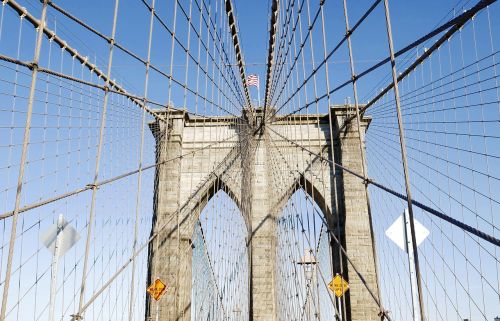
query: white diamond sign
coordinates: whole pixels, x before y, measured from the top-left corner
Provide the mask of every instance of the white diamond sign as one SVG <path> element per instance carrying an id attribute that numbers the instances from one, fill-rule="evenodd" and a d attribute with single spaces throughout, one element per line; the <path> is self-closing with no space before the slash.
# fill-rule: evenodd
<path id="1" fill-rule="evenodd" d="M 390 239 L 399 247 L 403 250 L 407 252 L 405 233 L 405 224 L 404 215 L 400 215 L 389 228 L 385 232 L 386 236 Z M 425 240 L 430 233 L 428 229 L 415 219 L 414 220 L 415 234 L 417 247 Z M 408 226 L 408 237 L 410 237 L 409 231 L 410 231 Z"/>
<path id="2" fill-rule="evenodd" d="M 60 221 L 54 224 L 40 236 L 40 240 L 43 245 L 53 254 L 55 254 L 56 246 L 56 242 L 59 237 L 58 252 L 58 256 L 60 257 L 64 255 L 80 238 L 80 236 L 76 230 L 72 227 L 69 224 L 64 218 L 60 217 Z M 60 228 L 58 232 L 58 224 Z"/>

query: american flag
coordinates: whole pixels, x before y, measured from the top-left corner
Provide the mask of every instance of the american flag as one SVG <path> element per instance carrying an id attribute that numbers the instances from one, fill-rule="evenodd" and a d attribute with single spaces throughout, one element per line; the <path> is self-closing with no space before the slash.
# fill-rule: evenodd
<path id="1" fill-rule="evenodd" d="M 258 88 L 259 88 L 259 76 L 255 74 L 249 74 L 247 78 L 247 85 L 250 86 L 254 86 Z"/>

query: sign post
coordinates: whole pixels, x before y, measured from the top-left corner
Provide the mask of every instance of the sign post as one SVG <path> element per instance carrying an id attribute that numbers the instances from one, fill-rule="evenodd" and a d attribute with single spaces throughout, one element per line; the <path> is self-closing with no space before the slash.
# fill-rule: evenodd
<path id="1" fill-rule="evenodd" d="M 55 301 L 57 290 L 57 278 L 59 257 L 63 256 L 79 239 L 80 237 L 75 229 L 70 226 L 65 220 L 62 214 L 60 214 L 56 223 L 47 230 L 40 238 L 41 243 L 50 251 L 52 252 L 51 273 L 50 293 L 49 302 L 49 316 L 48 321 L 54 321 L 54 316 Z"/>
<path id="2" fill-rule="evenodd" d="M 61 243 L 61 231 L 62 233 L 64 219 L 62 214 L 60 214 L 57 221 L 56 240 L 54 246 L 54 250 L 52 258 L 51 271 L 50 295 L 49 304 L 49 321 L 53 321 L 54 319 L 55 297 L 57 289 L 57 281 L 58 261 Z"/>
<path id="3" fill-rule="evenodd" d="M 407 209 L 405 209 L 404 214 L 404 223 L 405 227 L 404 231 L 406 243 L 406 251 L 408 255 L 409 266 L 411 291 L 412 293 L 412 298 L 413 312 L 414 320 L 416 321 L 420 320 L 420 315 L 417 306 L 418 299 L 417 295 L 416 274 L 414 260 L 413 244 L 412 241 L 410 227 L 409 213 Z"/>
<path id="4" fill-rule="evenodd" d="M 412 312 L 414 321 L 420 320 L 420 314 L 418 306 L 418 302 L 417 283 L 414 259 L 413 245 L 411 235 L 409 214 L 408 209 L 405 209 L 404 213 L 394 221 L 394 223 L 386 230 L 385 234 L 399 247 L 406 252 L 408 256 L 410 279 L 410 286 L 412 294 L 412 306 L 413 310 Z M 416 243 L 417 248 L 425 239 L 429 235 L 429 231 L 421 223 L 414 219 Z"/>
<path id="5" fill-rule="evenodd" d="M 348 282 L 343 279 L 337 272 L 336 275 L 328 285 L 328 288 L 334 293 L 337 298 L 337 302 L 339 311 L 339 317 L 341 320 L 343 315 L 342 312 L 341 298 L 349 288 L 349 286 Z"/>

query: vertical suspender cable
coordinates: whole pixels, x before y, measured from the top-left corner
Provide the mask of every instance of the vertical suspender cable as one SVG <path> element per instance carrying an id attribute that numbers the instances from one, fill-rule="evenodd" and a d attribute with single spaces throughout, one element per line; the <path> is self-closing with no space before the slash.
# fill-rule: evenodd
<path id="1" fill-rule="evenodd" d="M 142 171 L 143 164 L 144 140 L 146 116 L 146 111 L 144 108 L 143 111 L 141 121 L 141 136 L 139 158 L 139 168 L 137 184 L 136 207 L 134 230 L 134 236 L 132 248 L 132 255 L 136 252 L 138 233 L 139 217 L 141 202 Z M 147 59 L 145 67 L 144 96 L 144 104 L 146 107 L 147 101 L 149 76 L 150 62 L 152 39 L 154 20 L 155 0 L 152 0 L 151 8 L 148 45 Z M 135 295 L 134 296 L 135 286 L 135 278 L 136 260 L 134 256 L 132 263 L 129 310 L 129 321 L 133 321 L 133 315 Z"/>
<path id="2" fill-rule="evenodd" d="M 347 7 L 347 0 L 343 0 L 344 18 L 345 18 L 346 36 L 347 41 L 350 65 L 351 74 L 355 108 L 357 125 L 357 129 L 362 169 L 362 174 L 365 181 L 366 181 L 367 177 L 366 156 L 363 142 L 361 126 L 361 119 L 359 109 L 357 86 L 357 81 L 356 77 L 352 47 L 351 36 L 352 33 L 350 29 Z M 369 221 L 373 256 L 374 261 L 376 282 L 378 283 L 379 277 L 378 265 L 376 251 L 376 246 L 373 227 L 373 221 L 371 213 L 369 193 L 368 192 L 368 185 L 364 183 L 365 194 L 367 202 L 368 217 Z M 377 284 L 377 292 L 380 305 L 381 303 L 381 297 L 380 288 Z M 383 318 L 384 313 L 381 314 Z"/>
<path id="3" fill-rule="evenodd" d="M 79 299 L 79 307 L 77 313 L 71 316 L 73 321 L 82 319 L 81 315 L 84 302 L 85 294 L 86 276 L 87 278 L 88 259 L 90 251 L 90 243 L 92 235 L 92 227 L 94 223 L 96 197 L 97 191 L 97 187 L 102 149 L 104 138 L 104 134 L 106 119 L 107 108 L 109 97 L 109 81 L 111 74 L 112 60 L 113 56 L 114 40 L 116 32 L 117 17 L 118 13 L 119 0 L 115 0 L 115 4 L 112 31 L 112 35 L 110 39 L 110 43 L 108 59 L 107 74 L 105 85 L 106 90 L 105 90 L 100 124 L 99 141 L 96 157 L 94 179 L 92 187 L 92 193 L 91 204 L 87 229 L 86 247 L 84 257 L 84 263 L 82 273 L 82 278 Z"/>
<path id="4" fill-rule="evenodd" d="M 389 11 L 388 0 L 384 0 L 387 35 L 390 54 L 390 58 L 392 70 L 393 88 L 394 92 L 398 124 L 399 136 L 404 174 L 408 209 L 409 215 L 412 244 L 414 255 L 414 262 L 417 281 L 417 286 L 420 316 L 421 321 L 425 321 L 425 313 L 422 295 L 422 286 L 416 238 L 415 232 L 414 215 L 412 205 L 412 200 L 410 186 L 410 182 L 408 170 L 408 166 L 403 124 L 398 86 L 398 82 L 394 52 L 390 14 Z"/>
<path id="5" fill-rule="evenodd" d="M 331 112 L 329 71 L 327 57 L 326 30 L 325 25 L 324 10 L 322 5 L 321 10 L 321 16 L 323 40 L 323 52 L 325 63 L 325 76 L 327 93 L 329 129 L 329 133 L 331 157 L 333 164 L 335 163 L 334 138 L 333 127 L 333 116 Z M 337 217 L 337 239 L 341 241 L 340 228 L 340 218 L 338 202 L 336 166 L 330 164 L 333 177 L 333 184 L 332 188 L 333 192 L 333 203 L 335 214 Z M 344 277 L 343 266 L 343 257 L 340 248 L 341 244 L 339 242 L 338 247 L 338 253 L 340 270 L 340 274 Z M 342 305 L 342 309 L 339 308 L 342 314 L 340 317 L 346 319 L 345 298 L 344 295 L 341 299 Z M 331 252 L 332 266 L 332 273 L 334 272 L 333 261 L 333 252 Z M 331 233 L 325 233 L 330 240 L 330 244 L 333 241 L 329 235 Z M 334 227 L 328 225 L 327 230 Z M 330 246 L 331 250 L 334 249 Z"/>
<path id="6" fill-rule="evenodd" d="M 27 111 L 22 148 L 16 194 L 14 211 L 13 215 L 7 260 L 4 286 L 3 289 L 2 303 L 0 313 L 0 321 L 4 321 L 6 317 L 7 304 L 10 281 L 12 270 L 12 263 L 16 238 L 18 217 L 25 170 L 30 133 L 36 84 L 42 39 L 46 16 L 48 0 L 44 0 L 42 7 L 42 11 L 41 15 L 40 24 L 38 31 L 33 60 L 31 80 Z"/>

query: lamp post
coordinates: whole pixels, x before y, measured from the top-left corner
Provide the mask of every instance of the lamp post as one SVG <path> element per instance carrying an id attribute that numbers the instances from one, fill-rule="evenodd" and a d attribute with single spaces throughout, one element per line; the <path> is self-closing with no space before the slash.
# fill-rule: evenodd
<path id="1" fill-rule="evenodd" d="M 311 312 L 310 305 L 313 298 L 312 293 L 311 284 L 313 284 L 312 281 L 316 282 L 316 266 L 317 262 L 315 258 L 312 254 L 313 249 L 306 249 L 304 255 L 299 262 L 296 263 L 299 265 L 305 265 L 306 289 L 306 294 L 307 314 L 310 321 Z M 318 318 L 319 314 L 315 314 L 315 317 Z"/>
<path id="2" fill-rule="evenodd" d="M 239 306 L 238 306 L 233 310 L 234 316 L 235 314 L 235 319 L 236 321 L 240 321 L 242 319 L 240 319 L 242 311 L 241 310 Z"/>

